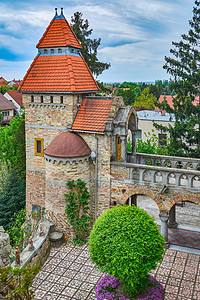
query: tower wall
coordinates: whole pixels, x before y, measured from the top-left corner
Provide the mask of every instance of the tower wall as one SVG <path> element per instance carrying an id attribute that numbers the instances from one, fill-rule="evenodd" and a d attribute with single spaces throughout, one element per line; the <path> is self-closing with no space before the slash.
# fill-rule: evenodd
<path id="1" fill-rule="evenodd" d="M 63 95 L 63 104 L 60 103 L 60 94 L 23 94 L 23 101 L 25 109 L 26 129 L 26 170 L 27 168 L 26 177 L 26 202 L 28 211 L 31 212 L 33 206 L 45 207 L 46 171 L 46 163 L 43 156 L 35 155 L 35 139 L 43 139 L 43 148 L 45 149 L 57 135 L 67 130 L 67 127 L 71 126 L 77 107 L 80 95 L 67 94 Z M 34 102 L 31 102 L 31 96 L 34 96 Z M 43 103 L 41 103 L 41 96 L 43 96 Z M 51 103 L 51 96 L 53 96 L 53 103 Z"/>

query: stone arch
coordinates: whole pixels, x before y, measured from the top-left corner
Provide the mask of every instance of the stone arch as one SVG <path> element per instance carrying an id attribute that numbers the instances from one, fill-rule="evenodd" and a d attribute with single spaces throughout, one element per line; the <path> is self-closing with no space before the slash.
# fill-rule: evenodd
<path id="1" fill-rule="evenodd" d="M 178 194 L 178 195 L 173 197 L 173 199 L 170 199 L 167 203 L 166 208 L 168 212 L 171 210 L 171 209 L 176 203 L 184 201 L 191 202 L 200 206 L 200 196 L 197 196 L 199 195 L 192 193 L 188 193 L 190 194 Z"/>
<path id="2" fill-rule="evenodd" d="M 138 127 L 138 119 L 135 109 L 132 107 L 129 111 L 127 118 L 127 125 L 126 123 L 127 128 L 131 130 L 132 131 L 137 131 Z"/>
<path id="3" fill-rule="evenodd" d="M 123 203 L 123 205 L 125 205 L 128 198 L 134 195 L 140 195 L 142 194 L 146 196 L 151 198 L 157 205 L 160 212 L 164 210 L 164 205 L 162 201 L 161 197 L 157 196 L 153 190 L 149 189 L 148 190 L 144 187 L 139 187 L 137 188 L 130 188 L 127 190 L 121 195 L 121 199 Z"/>

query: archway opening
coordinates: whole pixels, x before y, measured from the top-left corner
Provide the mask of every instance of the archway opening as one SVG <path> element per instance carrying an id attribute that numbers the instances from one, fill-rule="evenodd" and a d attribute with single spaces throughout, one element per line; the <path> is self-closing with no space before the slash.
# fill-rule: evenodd
<path id="1" fill-rule="evenodd" d="M 160 224 L 159 211 L 159 209 L 155 201 L 151 198 L 146 196 L 147 195 L 141 194 L 134 194 L 127 199 L 125 203 L 127 205 L 134 205 L 140 208 L 145 210 L 150 216 L 154 217 L 156 223 L 159 224 Z"/>

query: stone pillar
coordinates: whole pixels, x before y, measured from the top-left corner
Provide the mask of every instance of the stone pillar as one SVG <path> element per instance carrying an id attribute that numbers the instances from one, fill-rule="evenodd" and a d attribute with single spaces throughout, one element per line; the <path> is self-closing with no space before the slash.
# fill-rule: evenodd
<path id="1" fill-rule="evenodd" d="M 116 135 L 114 135 L 112 139 L 112 158 L 115 162 L 117 159 L 117 152 L 116 150 L 117 146 L 117 142 Z"/>
<path id="2" fill-rule="evenodd" d="M 178 227 L 178 223 L 176 221 L 176 211 L 175 204 L 171 209 L 169 215 L 168 227 L 172 228 L 176 228 Z"/>
<path id="3" fill-rule="evenodd" d="M 165 215 L 159 214 L 159 215 L 161 222 L 161 233 L 163 236 L 165 240 L 165 248 L 168 248 L 169 247 L 168 234 L 168 226 L 167 222 L 169 218 L 169 215 Z"/>
<path id="4" fill-rule="evenodd" d="M 132 132 L 132 156 L 135 156 L 136 152 L 136 131 L 132 131 L 131 134 Z"/>
<path id="5" fill-rule="evenodd" d="M 121 136 L 121 161 L 123 162 L 127 162 L 127 147 L 126 136 Z"/>

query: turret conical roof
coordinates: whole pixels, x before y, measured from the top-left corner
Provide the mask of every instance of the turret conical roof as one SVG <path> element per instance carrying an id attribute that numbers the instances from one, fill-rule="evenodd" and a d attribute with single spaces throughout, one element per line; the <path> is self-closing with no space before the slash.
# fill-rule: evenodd
<path id="1" fill-rule="evenodd" d="M 81 53 L 82 47 L 69 24 L 65 18 L 61 8 L 61 13 L 59 16 L 56 9 L 56 14 L 37 45 L 38 53 L 26 74 L 18 90 L 22 92 L 33 93 L 49 93 L 53 92 L 66 93 L 96 92 L 99 88 L 88 67 Z"/>

